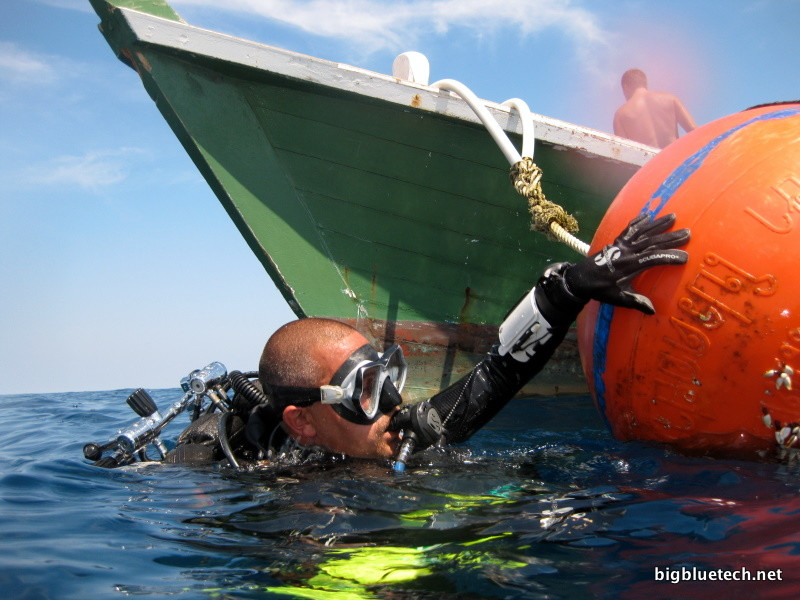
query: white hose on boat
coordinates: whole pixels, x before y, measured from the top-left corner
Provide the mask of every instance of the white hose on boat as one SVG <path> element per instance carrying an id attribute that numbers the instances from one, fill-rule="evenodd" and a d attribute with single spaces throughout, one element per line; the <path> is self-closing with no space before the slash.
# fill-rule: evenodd
<path id="1" fill-rule="evenodd" d="M 522 157 L 498 123 L 491 115 L 483 102 L 465 85 L 455 80 L 445 79 L 434 83 L 430 86 L 438 89 L 452 91 L 459 95 L 472 109 L 484 125 L 503 153 L 510 165 L 516 164 Z M 533 153 L 533 136 L 526 136 L 525 126 L 526 122 L 530 124 L 530 133 L 533 134 L 533 123 L 530 117 L 530 112 L 524 101 L 517 99 L 512 99 L 503 103 L 519 110 L 523 125 L 523 155 L 525 155 L 527 138 L 530 137 L 530 152 Z"/>
<path id="2" fill-rule="evenodd" d="M 434 88 L 455 92 L 470 106 L 486 128 L 512 167 L 525 157 L 533 159 L 535 135 L 533 119 L 528 106 L 523 100 L 516 98 L 508 99 L 502 104 L 518 111 L 522 125 L 522 155 L 516 149 L 504 131 L 489 112 L 486 106 L 467 86 L 453 79 L 442 79 L 430 85 Z M 571 234 L 557 223 L 551 222 L 550 227 L 551 233 L 558 239 L 580 254 L 587 256 L 590 246 Z"/>

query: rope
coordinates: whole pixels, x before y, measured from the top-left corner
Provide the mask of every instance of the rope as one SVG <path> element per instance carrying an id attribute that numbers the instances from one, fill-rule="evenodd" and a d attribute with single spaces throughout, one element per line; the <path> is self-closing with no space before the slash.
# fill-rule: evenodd
<path id="1" fill-rule="evenodd" d="M 544 233 L 550 237 L 566 244 L 575 251 L 584 255 L 588 254 L 589 246 L 574 236 L 579 229 L 577 220 L 559 205 L 547 200 L 541 186 L 542 172 L 529 156 L 524 158 L 512 165 L 510 172 L 511 181 L 516 191 L 528 200 L 529 209 L 532 217 L 531 229 Z"/>
<path id="2" fill-rule="evenodd" d="M 531 229 L 545 233 L 549 238 L 560 241 L 584 256 L 588 254 L 589 245 L 572 235 L 579 229 L 577 220 L 558 205 L 546 199 L 541 187 L 542 170 L 533 163 L 533 145 L 535 137 L 533 131 L 533 120 L 527 104 L 519 99 L 510 99 L 503 103 L 518 111 L 522 125 L 523 137 L 522 146 L 524 157 L 520 155 L 498 123 L 491 115 L 483 102 L 465 85 L 455 80 L 445 79 L 434 83 L 431 87 L 455 92 L 470 106 L 490 133 L 511 166 L 511 180 L 517 192 L 527 199 L 532 217 Z"/>

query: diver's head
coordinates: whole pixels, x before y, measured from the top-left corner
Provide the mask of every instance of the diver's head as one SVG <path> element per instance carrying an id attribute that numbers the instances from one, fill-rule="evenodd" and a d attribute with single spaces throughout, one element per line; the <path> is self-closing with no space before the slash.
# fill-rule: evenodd
<path id="1" fill-rule="evenodd" d="M 301 443 L 321 446 L 333 451 L 360 457 L 392 457 L 400 438 L 397 433 L 387 431 L 390 415 L 394 413 L 401 402 L 400 392 L 405 379 L 406 367 L 401 348 L 394 346 L 379 354 L 358 331 L 346 324 L 328 319 L 310 318 L 291 322 L 276 331 L 265 346 L 259 366 L 259 379 L 275 406 L 282 414 L 284 425 L 290 435 Z"/>

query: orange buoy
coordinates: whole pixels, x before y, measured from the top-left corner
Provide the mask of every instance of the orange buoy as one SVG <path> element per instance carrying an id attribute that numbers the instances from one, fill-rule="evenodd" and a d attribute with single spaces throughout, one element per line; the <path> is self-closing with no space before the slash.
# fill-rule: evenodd
<path id="1" fill-rule="evenodd" d="M 634 216 L 646 212 L 654 216 L 677 213 L 676 228 L 689 227 L 692 237 L 686 248 L 690 259 L 685 266 L 658 267 L 642 274 L 632 286 L 652 300 L 657 313 L 651 317 L 634 310 L 590 303 L 578 319 L 579 350 L 594 401 L 617 438 L 659 441 L 699 450 L 762 450 L 771 446 L 800 447 L 800 389 L 800 107 L 799 103 L 767 106 L 741 112 L 703 126 L 671 144 L 644 166 L 620 192 L 597 229 L 591 248 L 593 253 L 612 241 Z"/>

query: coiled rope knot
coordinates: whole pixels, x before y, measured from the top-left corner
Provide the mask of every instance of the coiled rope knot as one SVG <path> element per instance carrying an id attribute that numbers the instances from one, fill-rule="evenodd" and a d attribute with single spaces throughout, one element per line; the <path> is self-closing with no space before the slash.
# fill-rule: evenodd
<path id="1" fill-rule="evenodd" d="M 559 238 L 555 235 L 553 225 L 559 226 L 570 233 L 576 233 L 579 229 L 577 220 L 559 205 L 547 200 L 541 187 L 542 170 L 529 157 L 525 157 L 512 166 L 510 172 L 510 177 L 516 191 L 528 200 L 529 207 L 532 217 L 531 229 L 537 231 L 545 233 L 552 238 Z"/>

